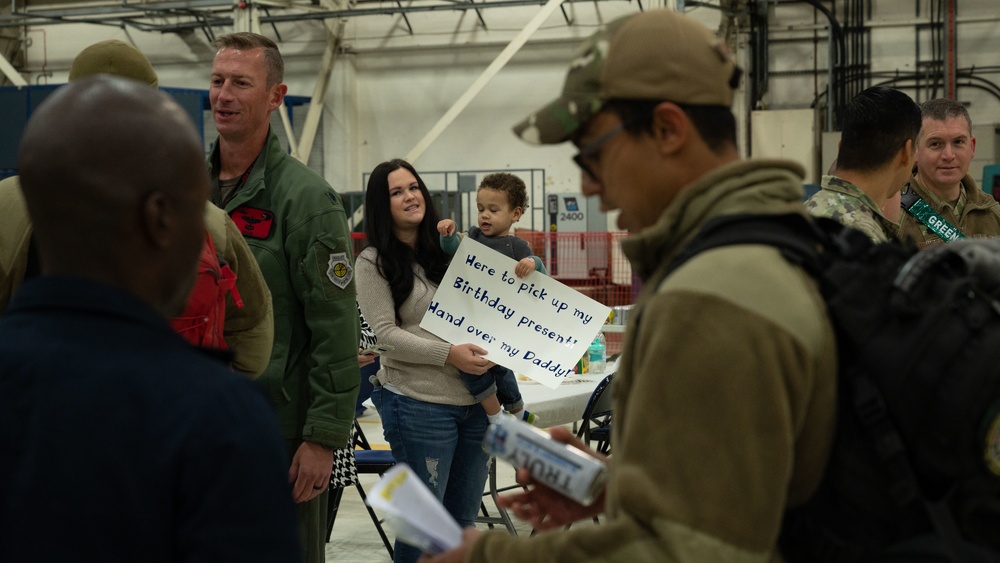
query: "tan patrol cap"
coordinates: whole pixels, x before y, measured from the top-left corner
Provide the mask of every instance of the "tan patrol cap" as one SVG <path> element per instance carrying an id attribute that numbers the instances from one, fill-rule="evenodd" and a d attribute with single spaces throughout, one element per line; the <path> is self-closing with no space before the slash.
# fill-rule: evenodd
<path id="1" fill-rule="evenodd" d="M 734 92 L 741 74 L 724 43 L 703 25 L 671 10 L 657 9 L 617 19 L 585 41 L 578 50 L 570 66 L 561 96 L 514 127 L 514 132 L 526 142 L 534 144 L 555 144 L 568 140 L 611 99 L 665 100 L 684 105 L 731 106 Z"/>
<path id="2" fill-rule="evenodd" d="M 69 81 L 98 74 L 108 74 L 131 79 L 142 82 L 154 87 L 158 86 L 158 77 L 147 57 L 132 45 L 119 40 L 106 40 L 94 44 L 86 48 L 74 59 L 69 75 Z"/>

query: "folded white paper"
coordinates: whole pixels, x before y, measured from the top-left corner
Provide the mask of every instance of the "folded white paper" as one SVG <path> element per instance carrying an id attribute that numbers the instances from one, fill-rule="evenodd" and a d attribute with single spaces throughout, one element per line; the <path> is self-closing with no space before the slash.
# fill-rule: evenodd
<path id="1" fill-rule="evenodd" d="M 457 547 L 461 544 L 462 532 L 459 525 L 417 475 L 404 463 L 399 463 L 384 475 L 382 479 L 374 486 L 367 500 L 368 505 L 385 513 L 386 522 L 396 530 L 398 539 L 431 554 L 437 554 Z"/>

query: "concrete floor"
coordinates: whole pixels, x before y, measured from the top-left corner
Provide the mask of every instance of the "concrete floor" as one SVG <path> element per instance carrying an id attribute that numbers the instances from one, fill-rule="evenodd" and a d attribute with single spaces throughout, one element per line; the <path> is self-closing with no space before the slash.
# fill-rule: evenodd
<path id="1" fill-rule="evenodd" d="M 337 518 L 326 551 L 326 561 L 331 562 L 358 563 L 379 562 L 391 560 L 362 502 L 358 491 L 352 488 L 344 491 Z M 370 408 L 359 419 L 365 435 L 374 448 L 388 448 L 382 434 L 381 423 L 375 410 Z M 498 487 L 515 484 L 513 468 L 501 461 L 497 467 Z M 362 485 L 368 492 L 378 480 L 377 476 L 360 475 Z M 514 521 L 519 535 L 528 536 L 531 532 L 531 527 L 515 518 Z M 490 499 L 486 496 L 486 506 L 491 515 L 495 515 L 495 507 Z M 395 538 L 391 528 L 385 527 L 390 541 Z M 480 528 L 487 529 L 487 525 L 481 524 Z M 588 522 L 576 525 L 593 525 Z"/>

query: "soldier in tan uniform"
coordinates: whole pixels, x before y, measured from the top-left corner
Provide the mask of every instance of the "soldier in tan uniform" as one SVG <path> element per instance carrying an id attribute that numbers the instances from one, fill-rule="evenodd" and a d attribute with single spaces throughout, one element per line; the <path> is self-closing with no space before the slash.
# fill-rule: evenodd
<path id="1" fill-rule="evenodd" d="M 702 25 L 671 10 L 651 10 L 611 23 L 583 44 L 569 68 L 562 96 L 514 128 L 523 140 L 544 145 L 571 141 L 580 151 L 574 159 L 594 181 L 586 183 L 583 193 L 600 197 L 602 209 L 619 209 L 618 226 L 631 232 L 620 245 L 644 285 L 629 319 L 620 365 L 615 377 L 611 473 L 600 500 L 585 508 L 518 474 L 531 490 L 504 498 L 503 503 L 544 533 L 529 537 L 468 529 L 462 546 L 439 557 L 439 561 L 504 562 L 523 561 L 712 562 L 721 563 L 781 561 L 777 541 L 785 509 L 806 501 L 820 484 L 834 433 L 836 369 L 835 338 L 815 281 L 772 246 L 743 243 L 698 254 L 668 275 L 674 257 L 711 220 L 737 214 L 805 216 L 801 165 L 781 160 L 741 160 L 736 146 L 736 121 L 730 109 L 740 74 L 723 42 Z M 602 525 L 559 530 L 567 523 L 604 512 Z M 556 439 L 570 440 L 567 428 L 552 429 Z"/>

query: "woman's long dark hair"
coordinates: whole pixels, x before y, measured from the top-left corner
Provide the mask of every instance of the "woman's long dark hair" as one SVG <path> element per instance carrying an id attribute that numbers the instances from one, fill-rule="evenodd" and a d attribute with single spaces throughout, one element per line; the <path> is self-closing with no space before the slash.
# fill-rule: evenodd
<path id="1" fill-rule="evenodd" d="M 388 281 L 393 299 L 397 324 L 402 324 L 399 312 L 401 305 L 410 295 L 414 286 L 413 262 L 422 267 L 428 279 L 436 284 L 440 283 L 450 262 L 451 257 L 441 249 L 437 227 L 440 218 L 425 184 L 412 165 L 400 158 L 378 164 L 373 170 L 369 178 L 366 190 L 364 219 L 366 236 L 370 245 L 375 247 L 378 252 L 377 265 L 380 274 Z M 408 170 L 417 181 L 424 199 L 425 211 L 423 219 L 419 225 L 415 249 L 399 240 L 394 234 L 389 192 L 388 175 L 401 168 Z"/>

